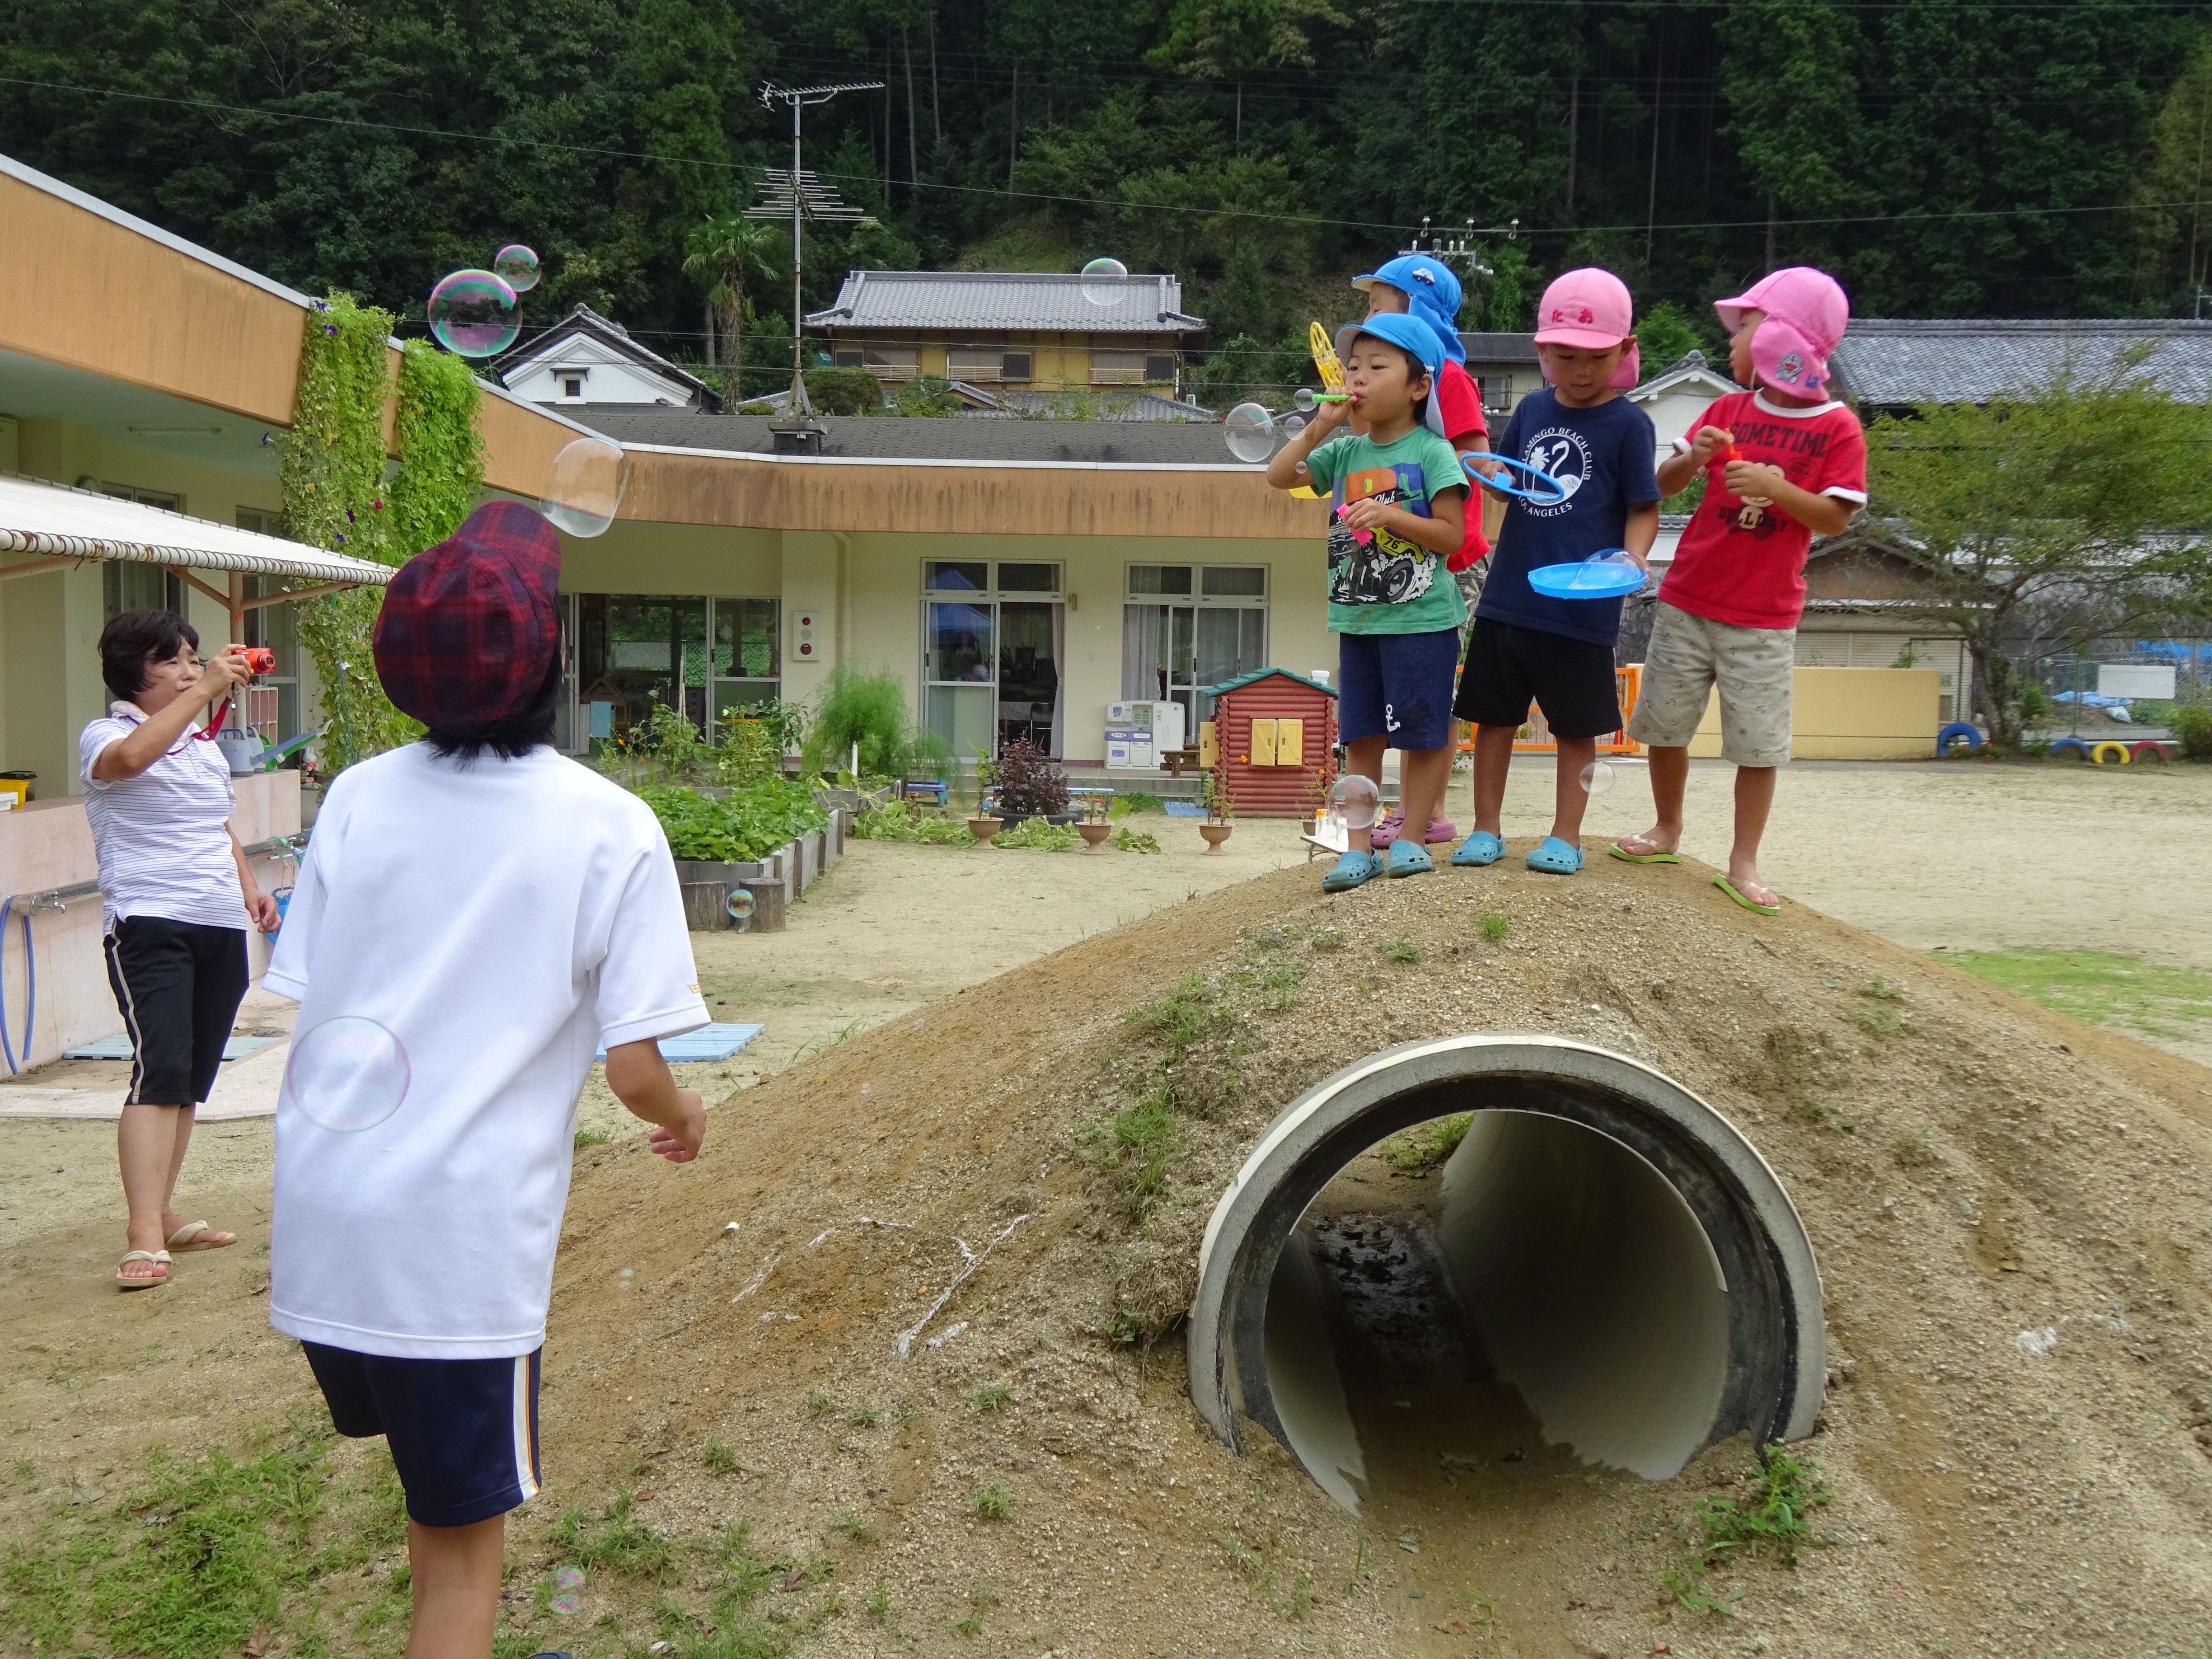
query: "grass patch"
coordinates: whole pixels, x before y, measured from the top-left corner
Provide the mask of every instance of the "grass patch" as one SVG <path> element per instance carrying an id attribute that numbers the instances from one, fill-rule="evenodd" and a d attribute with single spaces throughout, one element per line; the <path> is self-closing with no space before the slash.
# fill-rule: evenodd
<path id="1" fill-rule="evenodd" d="M 629 1577 L 662 1579 L 674 1571 L 677 1554 L 670 1540 L 657 1530 L 631 1518 L 632 1497 L 624 1493 L 615 1499 L 595 1520 L 586 1521 L 580 1511 L 572 1509 L 565 1512 L 553 1531 L 553 1540 L 562 1554 L 585 1568 Z"/>
<path id="2" fill-rule="evenodd" d="M 877 1535 L 876 1527 L 855 1513 L 848 1510 L 841 1512 L 833 1519 L 833 1527 L 849 1540 L 857 1543 L 872 1541 Z"/>
<path id="3" fill-rule="evenodd" d="M 2007 951 L 1945 953 L 1945 958 L 1978 977 L 2055 1010 L 2092 1023 L 2166 1037 L 2185 1036 L 2197 1022 L 2212 1021 L 2212 972 L 2157 963 L 2130 955 L 2084 951 L 2023 950 Z"/>
<path id="4" fill-rule="evenodd" d="M 871 1620 L 879 1625 L 887 1623 L 894 1604 L 884 1580 L 878 1577 L 865 1604 L 865 1610 Z"/>
<path id="5" fill-rule="evenodd" d="M 1001 1487 L 992 1484 L 982 1488 L 972 1495 L 971 1503 L 974 1512 L 980 1520 L 995 1522 L 1006 1521 L 1011 1517 L 1012 1508 L 1011 1499 Z"/>
<path id="6" fill-rule="evenodd" d="M 867 1023 L 865 1016 L 854 1018 L 843 1026 L 803 1047 L 795 1058 L 802 1059 L 811 1054 L 822 1054 L 854 1038 L 864 1030 Z"/>
<path id="7" fill-rule="evenodd" d="M 1905 988 L 1878 975 L 1856 988 L 1852 1012 L 1856 1023 L 1870 1036 L 1887 1038 L 1909 1030 L 1911 1024 L 1895 1006 L 1905 997 Z"/>
<path id="8" fill-rule="evenodd" d="M 1420 1175 L 1444 1162 L 1461 1144 L 1472 1123 L 1472 1112 L 1454 1115 L 1416 1125 L 1382 1141 L 1377 1149 L 1379 1154 L 1395 1171 L 1409 1175 Z"/>
<path id="9" fill-rule="evenodd" d="M 864 1405 L 856 1407 L 848 1415 L 847 1421 L 849 1426 L 869 1428 L 878 1426 L 881 1421 L 881 1414 L 873 1408 Z"/>
<path id="10" fill-rule="evenodd" d="M 610 1144 L 611 1135 L 605 1131 L 578 1129 L 574 1135 L 574 1149 L 579 1151 L 588 1147 Z"/>
<path id="11" fill-rule="evenodd" d="M 1174 1109 L 1172 1087 L 1164 1084 L 1114 1114 L 1106 1125 L 1106 1164 L 1119 1173 L 1127 1198 L 1132 1219 L 1140 1223 L 1146 1218 L 1165 1189 L 1168 1167 L 1182 1145 L 1182 1135 Z"/>
<path id="12" fill-rule="evenodd" d="M 836 1409 L 836 1401 L 823 1391 L 817 1389 L 810 1392 L 807 1401 L 810 1418 L 817 1421 L 829 1414 Z"/>
<path id="13" fill-rule="evenodd" d="M 1013 1397 L 1014 1391 L 1009 1386 L 994 1386 L 977 1390 L 965 1397 L 979 1415 L 995 1415 L 1003 1412 Z"/>
<path id="14" fill-rule="evenodd" d="M 1310 941 L 1311 949 L 1318 952 L 1331 952 L 1341 950 L 1346 942 L 1342 930 L 1332 927 L 1317 929 Z"/>
<path id="15" fill-rule="evenodd" d="M 1117 817 L 1139 812 L 1164 813 L 1164 800 L 1158 796 L 1140 791 L 1117 792 L 1109 806 L 1109 817 Z"/>
<path id="16" fill-rule="evenodd" d="M 701 1455 L 702 1463 L 712 1474 L 725 1475 L 737 1472 L 741 1465 L 732 1448 L 718 1439 L 710 1439 L 702 1447 Z"/>
<path id="17" fill-rule="evenodd" d="M 1380 954 L 1391 962 L 1404 963 L 1417 963 L 1422 960 L 1422 952 L 1407 934 L 1401 936 L 1376 947 Z"/>
<path id="18" fill-rule="evenodd" d="M 1163 1000 L 1130 1011 L 1124 1018 L 1133 1030 L 1161 1041 L 1167 1049 L 1170 1064 L 1180 1062 L 1195 1043 L 1204 1037 L 1212 1020 L 1212 994 L 1203 977 L 1194 973 L 1181 979 Z"/>
<path id="19" fill-rule="evenodd" d="M 1830 1502 L 1831 1490 L 1816 1475 L 1817 1464 L 1770 1444 L 1757 1464 L 1752 1497 L 1745 1502 L 1710 1495 L 1699 1498 L 1695 1507 L 1705 1530 L 1704 1559 L 1714 1565 L 1729 1565 L 1739 1557 L 1771 1553 L 1785 1568 L 1796 1566 L 1801 1548 L 1814 1540 L 1807 1515 Z"/>
<path id="20" fill-rule="evenodd" d="M 1508 938 L 1510 929 L 1510 919 L 1503 913 L 1491 912 L 1481 916 L 1480 926 L 1485 939 L 1492 945 L 1501 944 Z"/>

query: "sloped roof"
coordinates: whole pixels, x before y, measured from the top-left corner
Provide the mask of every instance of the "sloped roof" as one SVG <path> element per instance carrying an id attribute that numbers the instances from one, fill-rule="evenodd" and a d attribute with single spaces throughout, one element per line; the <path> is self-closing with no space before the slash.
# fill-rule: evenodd
<path id="1" fill-rule="evenodd" d="M 586 334 L 634 363 L 684 386 L 701 399 L 703 408 L 718 410 L 720 399 L 713 388 L 685 370 L 632 339 L 625 329 L 579 301 L 567 317 L 501 356 L 491 367 L 504 386 L 510 375 L 556 355 L 571 340 Z"/>
<path id="2" fill-rule="evenodd" d="M 1212 410 L 1148 391 L 1127 397 L 1109 389 L 1081 392 L 1072 396 L 1099 404 L 1098 411 L 1091 419 L 1108 422 L 1218 423 L 1220 416 Z M 998 410 L 1018 418 L 1050 418 L 1055 408 L 1065 406 L 1071 399 L 1069 395 L 1030 390 L 1001 391 L 994 395 Z"/>
<path id="3" fill-rule="evenodd" d="M 2091 378 L 2107 373 L 2119 351 L 2136 343 L 2151 347 L 2150 356 L 2135 372 L 2181 397 L 2201 402 L 2212 395 L 2212 322 L 2166 319 L 1854 319 L 1830 361 L 1843 398 L 1863 405 L 1892 406 L 1923 402 L 1978 403 L 2045 386 L 2063 369 Z"/>
<path id="4" fill-rule="evenodd" d="M 1203 695 L 1217 696 L 1273 676 L 1281 676 L 1333 697 L 1338 695 L 1337 689 L 1294 672 L 1274 667 L 1263 667 L 1221 684 L 1204 689 Z"/>
<path id="5" fill-rule="evenodd" d="M 1253 471 L 1230 455 L 1218 422 L 1052 421 L 963 416 L 935 418 L 884 416 L 819 417 L 826 433 L 822 453 L 827 457 L 897 461 L 1115 463 L 1156 466 L 1205 466 Z M 581 410 L 574 411 L 599 431 L 624 445 L 758 454 L 774 453 L 769 416 Z"/>
<path id="6" fill-rule="evenodd" d="M 58 566 L 63 561 L 111 561 L 308 579 L 315 582 L 380 586 L 389 583 L 396 568 L 88 490 L 9 475 L 0 475 L 0 551 L 38 555 Z M 19 565 L 8 567 L 10 575 L 24 573 Z"/>
<path id="7" fill-rule="evenodd" d="M 1649 398 L 1682 385 L 1702 381 L 1711 386 L 1715 396 L 1743 390 L 1727 374 L 1712 368 L 1701 351 L 1692 349 L 1627 393 L 1632 399 Z"/>
<path id="8" fill-rule="evenodd" d="M 1481 331 L 1475 332 L 1462 331 L 1458 336 L 1469 362 L 1537 363 L 1540 360 L 1533 333 Z"/>
<path id="9" fill-rule="evenodd" d="M 1206 326 L 1204 319 L 1182 313 L 1181 281 L 1170 275 L 1132 275 L 1118 286 L 1111 304 L 1101 305 L 1085 296 L 1085 279 L 1078 273 L 1017 273 L 850 270 L 833 307 L 806 316 L 806 325 L 812 328 L 931 330 L 1018 330 L 1072 332 L 1198 332 Z"/>

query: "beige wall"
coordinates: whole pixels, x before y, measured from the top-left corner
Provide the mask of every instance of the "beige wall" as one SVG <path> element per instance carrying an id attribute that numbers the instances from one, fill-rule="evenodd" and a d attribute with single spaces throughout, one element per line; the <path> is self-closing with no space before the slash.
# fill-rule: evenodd
<path id="1" fill-rule="evenodd" d="M 1791 751 L 1793 759 L 1916 759 L 1932 756 L 1938 726 L 1939 673 L 1935 670 L 1798 667 L 1792 672 Z M 1689 750 L 1692 757 L 1714 757 L 1722 753 L 1717 697 L 1711 699 Z"/>

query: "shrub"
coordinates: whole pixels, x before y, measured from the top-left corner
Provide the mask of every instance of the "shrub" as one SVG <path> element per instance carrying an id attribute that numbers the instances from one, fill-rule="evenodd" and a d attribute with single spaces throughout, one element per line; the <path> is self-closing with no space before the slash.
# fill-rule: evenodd
<path id="1" fill-rule="evenodd" d="M 890 391 L 890 402 L 902 415 L 927 418 L 958 415 L 963 405 L 961 398 L 952 391 L 951 382 L 944 377 L 924 374 L 896 385 Z"/>
<path id="2" fill-rule="evenodd" d="M 855 839 L 893 841 L 909 843 L 945 846 L 969 846 L 973 839 L 964 825 L 951 819 L 917 813 L 908 802 L 893 801 L 877 806 L 865 807 L 854 817 L 851 832 Z"/>
<path id="3" fill-rule="evenodd" d="M 872 372 L 861 368 L 817 367 L 805 370 L 805 378 L 808 396 L 820 413 L 842 416 L 857 416 L 872 412 L 884 403 L 883 386 Z"/>
<path id="4" fill-rule="evenodd" d="M 2212 761 L 2212 705 L 2188 704 L 2176 706 L 2172 725 L 2184 757 L 2195 761 Z"/>
<path id="5" fill-rule="evenodd" d="M 841 663 L 832 669 L 813 714 L 802 753 L 802 769 L 809 774 L 847 765 L 855 744 L 859 750 L 859 770 L 861 776 L 895 777 L 927 769 L 941 776 L 949 772 L 953 758 L 950 744 L 938 733 L 915 726 L 899 679 L 888 671 L 871 673 L 854 665 Z"/>
<path id="6" fill-rule="evenodd" d="M 1030 739 L 1019 739 L 1004 745 L 994 764 L 998 805 L 1002 814 L 1028 818 L 1066 811 L 1069 794 L 1065 770 Z"/>

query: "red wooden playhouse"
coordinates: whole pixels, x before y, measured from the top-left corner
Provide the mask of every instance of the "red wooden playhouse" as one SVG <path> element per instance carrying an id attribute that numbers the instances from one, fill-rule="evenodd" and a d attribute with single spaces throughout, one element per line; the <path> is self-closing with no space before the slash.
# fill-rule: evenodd
<path id="1" fill-rule="evenodd" d="M 1310 818 L 1326 800 L 1336 772 L 1337 691 L 1329 686 L 1280 668 L 1265 668 L 1208 689 L 1216 702 L 1212 722 L 1215 753 L 1235 811 L 1241 816 Z"/>

